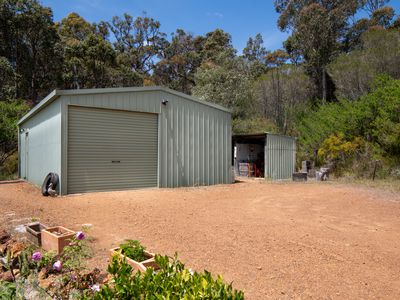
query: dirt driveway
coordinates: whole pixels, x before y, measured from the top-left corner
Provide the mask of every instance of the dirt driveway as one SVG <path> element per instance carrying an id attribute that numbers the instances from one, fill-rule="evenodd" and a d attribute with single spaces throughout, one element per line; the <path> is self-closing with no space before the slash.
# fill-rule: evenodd
<path id="1" fill-rule="evenodd" d="M 248 299 L 288 298 L 322 298 L 326 299 L 373 298 L 400 299 L 400 195 L 380 190 L 354 186 L 324 183 L 299 183 L 281 184 L 253 181 L 249 182 L 209 187 L 170 189 L 157 189 L 98 193 L 52 198 L 41 197 L 38 188 L 26 183 L 10 184 L 0 184 L 1 223 L 15 226 L 35 216 L 48 225 L 63 225 L 77 230 L 84 223 L 93 224 L 91 234 L 94 238 L 95 257 L 91 263 L 106 267 L 108 250 L 126 238 L 138 239 L 152 251 L 173 255 L 176 250 L 188 267 L 199 270 L 206 269 L 216 274 L 221 274 L 237 288 L 243 289 Z"/>

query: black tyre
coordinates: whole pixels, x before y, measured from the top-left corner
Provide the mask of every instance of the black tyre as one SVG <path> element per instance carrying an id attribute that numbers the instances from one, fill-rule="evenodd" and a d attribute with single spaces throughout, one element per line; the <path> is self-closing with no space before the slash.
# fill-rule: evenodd
<path id="1" fill-rule="evenodd" d="M 50 187 L 53 190 L 55 190 L 58 184 L 59 180 L 59 176 L 55 173 L 49 173 L 45 178 L 43 183 L 42 186 L 42 195 L 47 196 L 49 196 L 49 192 L 48 191 Z"/>

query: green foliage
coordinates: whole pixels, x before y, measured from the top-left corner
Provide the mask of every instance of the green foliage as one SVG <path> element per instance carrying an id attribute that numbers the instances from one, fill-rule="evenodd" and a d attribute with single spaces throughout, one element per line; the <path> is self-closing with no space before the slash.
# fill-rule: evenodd
<path id="1" fill-rule="evenodd" d="M 21 252 L 18 257 L 18 265 L 20 273 L 21 276 L 25 278 L 28 277 L 31 272 L 31 267 L 33 263 L 32 263 L 30 259 L 33 251 L 32 252 L 32 248 L 28 247 Z"/>
<path id="2" fill-rule="evenodd" d="M 130 258 L 138 262 L 144 261 L 146 259 L 145 252 L 144 254 L 145 247 L 141 245 L 139 241 L 135 240 L 126 240 L 124 243 L 120 244 L 120 249 L 121 253 Z"/>
<path id="3" fill-rule="evenodd" d="M 58 260 L 58 256 L 55 251 L 47 251 L 42 254 L 42 258 L 37 264 L 37 269 L 39 270 L 43 268 L 47 268 L 45 269 L 50 270 L 52 269 L 52 265 Z"/>
<path id="4" fill-rule="evenodd" d="M 108 35 L 108 31 L 104 32 L 100 32 L 96 24 L 91 24 L 75 13 L 71 13 L 57 24 L 58 31 L 64 51 L 63 52 L 64 63 L 63 68 L 63 80 L 65 88 L 91 88 L 113 86 L 113 80 L 112 76 L 116 65 L 116 54 L 110 42 L 106 40 L 104 35 Z"/>
<path id="5" fill-rule="evenodd" d="M 375 78 L 380 74 L 386 74 L 396 79 L 400 79 L 400 71 L 398 67 L 400 63 L 400 30 L 369 30 L 361 36 L 361 47 L 348 54 L 342 54 L 328 66 L 329 73 L 332 77 L 336 87 L 336 94 L 339 98 L 343 98 L 351 100 L 355 100 L 366 94 L 370 91 Z"/>
<path id="6" fill-rule="evenodd" d="M 318 150 L 318 156 L 324 161 L 331 161 L 338 160 L 353 154 L 359 149 L 362 143 L 362 138 L 356 137 L 351 141 L 346 141 L 343 133 L 336 133 L 338 134 L 333 134 L 323 141 L 322 145 Z"/>
<path id="7" fill-rule="evenodd" d="M 263 45 L 263 40 L 262 36 L 259 32 L 255 37 L 254 39 L 251 37 L 248 39 L 246 47 L 243 50 L 243 57 L 250 61 L 255 61 L 264 62 L 267 54 L 267 51 Z"/>
<path id="8" fill-rule="evenodd" d="M 370 104 L 370 114 L 369 116 L 372 121 L 370 133 L 372 137 L 384 151 L 388 154 L 396 156 L 400 156 L 400 80 L 383 79 L 377 86 L 376 91 L 365 97 L 364 101 Z"/>
<path id="9" fill-rule="evenodd" d="M 0 166 L 0 180 L 13 180 L 18 178 L 18 154 L 19 153 L 15 152 L 14 153 L 9 155 L 4 161 L 2 166 Z"/>
<path id="10" fill-rule="evenodd" d="M 372 14 L 371 18 L 371 22 L 370 20 L 372 26 L 380 26 L 384 28 L 387 28 L 391 26 L 395 13 L 394 9 L 391 7 L 386 6 L 375 10 Z"/>
<path id="11" fill-rule="evenodd" d="M 215 280 L 208 271 L 204 271 L 204 273 L 192 272 L 185 268 L 184 264 L 178 261 L 176 257 L 171 260 L 166 256 L 159 256 L 157 255 L 155 259 L 160 268 L 156 272 L 149 268 L 143 273 L 139 272 L 132 274 L 132 268 L 123 260 L 117 256 L 114 256 L 108 268 L 108 272 L 113 276 L 111 283 L 103 286 L 100 292 L 94 294 L 94 299 L 244 299 L 244 295 L 242 291 L 238 291 L 233 289 L 231 284 L 225 284 L 219 275 Z"/>
<path id="12" fill-rule="evenodd" d="M 160 54 L 166 42 L 166 34 L 160 31 L 160 22 L 145 15 L 134 18 L 126 13 L 122 17 L 114 16 L 108 26 L 115 38 L 114 46 L 119 56 L 123 56 L 131 70 L 138 73 L 143 76 L 149 75 L 155 66 L 155 60 Z"/>
<path id="13" fill-rule="evenodd" d="M 162 59 L 156 64 L 154 72 L 154 77 L 156 84 L 165 85 L 171 88 L 185 93 L 190 94 L 194 84 L 194 75 L 204 59 L 205 58 L 204 49 L 205 38 L 201 36 L 195 36 L 179 28 L 172 36 L 171 42 L 166 43 L 162 55 Z"/>
<path id="14" fill-rule="evenodd" d="M 252 102 L 253 97 L 251 88 L 252 80 L 249 67 L 242 58 L 233 58 L 228 57 L 224 54 L 218 57 L 218 64 L 211 62 L 204 63 L 198 70 L 195 76 L 196 85 L 193 89 L 193 94 L 203 100 L 219 104 L 232 110 L 233 118 L 246 118 L 254 109 Z"/>
<path id="15" fill-rule="evenodd" d="M 7 158 L 15 152 L 17 148 L 17 121 L 27 112 L 28 108 L 24 101 L 20 100 L 13 101 L 0 101 L 0 173 L 2 173 L 4 167 L 3 165 Z"/>
<path id="16" fill-rule="evenodd" d="M 330 142 L 345 146 L 347 142 L 356 143 L 352 146 L 358 145 L 362 145 L 361 139 L 368 144 L 369 159 L 398 157 L 400 153 L 400 112 L 400 80 L 395 80 L 385 77 L 380 77 L 375 82 L 375 87 L 373 91 L 365 96 L 356 101 L 342 100 L 338 103 L 323 104 L 315 110 L 309 109 L 304 111 L 298 120 L 297 127 L 300 145 L 300 153 L 306 157 L 312 157 L 317 160 L 316 153 L 322 147 L 322 152 L 324 157 L 328 156 L 327 148 Z M 397 164 L 393 160 L 391 163 Z M 329 155 L 336 156 L 331 153 Z"/>
<path id="17" fill-rule="evenodd" d="M 0 299 L 7 300 L 15 299 L 16 294 L 16 290 L 17 288 L 15 283 L 11 282 L 4 281 L 0 281 Z"/>
<path id="18" fill-rule="evenodd" d="M 382 7 L 390 1 L 391 0 L 364 0 L 363 2 L 365 6 L 364 9 L 370 14 L 368 15 L 373 15 L 374 12 Z"/>
<path id="19" fill-rule="evenodd" d="M 57 85 L 60 73 L 61 60 L 61 56 L 57 45 L 59 38 L 55 29 L 52 12 L 49 8 L 42 6 L 37 0 L 2 0 L 0 3 L 0 35 L 1 39 L 0 48 L 0 55 L 6 58 L 13 67 L 15 75 L 14 82 L 14 88 L 15 94 L 12 98 L 20 98 L 29 99 L 32 103 L 36 104 L 39 99 L 47 94 L 53 88 Z"/>
<path id="20" fill-rule="evenodd" d="M 265 118 L 259 117 L 254 117 L 256 118 L 238 119 L 238 118 L 233 120 L 232 123 L 233 133 L 236 134 L 242 134 L 246 133 L 246 134 L 266 132 L 274 133 L 278 133 L 278 129 L 274 123 L 270 120 Z"/>
<path id="21" fill-rule="evenodd" d="M 337 175 L 341 175 L 340 172 L 344 169 L 348 168 L 348 166 L 356 156 L 357 152 L 360 151 L 362 146 L 364 142 L 361 137 L 356 137 L 351 140 L 347 140 L 342 132 L 336 133 L 338 134 L 333 134 L 323 141 L 323 142 L 317 153 L 318 157 L 320 163 L 326 164 L 331 166 L 331 170 Z"/>
<path id="22" fill-rule="evenodd" d="M 211 61 L 215 63 L 219 61 L 221 56 L 231 58 L 231 59 L 235 57 L 236 50 L 234 48 L 232 44 L 232 38 L 230 34 L 226 32 L 221 29 L 216 29 L 216 30 L 206 33 L 205 38 L 203 50 L 204 57 L 206 61 Z"/>
<path id="23" fill-rule="evenodd" d="M 269 61 L 277 66 L 272 68 L 265 74 L 256 80 L 254 87 L 257 101 L 263 117 L 267 118 L 275 123 L 281 133 L 287 134 L 293 126 L 295 109 L 301 105 L 308 102 L 314 92 L 314 85 L 302 68 L 289 65 L 281 65 L 279 53 L 275 53 L 275 55 L 269 57 Z"/>
<path id="24" fill-rule="evenodd" d="M 9 100 L 15 97 L 15 79 L 16 75 L 10 63 L 7 59 L 6 57 L 1 57 L 0 55 L 0 101 Z"/>
<path id="25" fill-rule="evenodd" d="M 87 258 L 91 257 L 91 252 L 89 247 L 87 243 L 87 239 L 79 240 L 74 237 L 70 242 L 69 246 L 64 247 L 63 252 L 59 258 L 63 263 L 63 268 L 68 271 L 80 271 L 86 267 L 85 262 Z"/>
<path id="26" fill-rule="evenodd" d="M 340 44 L 341 38 L 347 27 L 349 18 L 355 15 L 361 3 L 359 0 L 300 1 L 274 0 L 276 10 L 280 15 L 278 22 L 278 26 L 282 31 L 291 29 L 292 33 L 289 42 L 285 44 L 289 53 L 298 54 L 303 59 L 304 65 L 308 73 L 314 81 L 317 88 L 317 97 L 330 100 L 333 98 L 333 86 L 326 72 L 326 67 L 337 54 L 340 48 Z"/>

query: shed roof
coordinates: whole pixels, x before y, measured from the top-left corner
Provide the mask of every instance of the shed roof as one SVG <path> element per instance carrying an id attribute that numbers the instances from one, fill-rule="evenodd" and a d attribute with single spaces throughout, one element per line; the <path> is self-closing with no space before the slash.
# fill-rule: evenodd
<path id="1" fill-rule="evenodd" d="M 132 87 L 110 88 L 81 89 L 69 90 L 54 90 L 42 100 L 34 107 L 24 116 L 18 121 L 18 125 L 24 122 L 43 109 L 48 105 L 54 101 L 61 96 L 66 95 L 77 95 L 98 94 L 131 92 L 154 91 L 161 91 L 175 95 L 198 103 L 212 107 L 216 109 L 224 111 L 230 113 L 231 111 L 224 107 L 217 104 L 211 103 L 183 93 L 165 87 L 159 86 L 152 86 L 150 87 Z"/>
<path id="2" fill-rule="evenodd" d="M 248 134 L 244 133 L 240 134 L 233 134 L 232 136 L 233 140 L 239 141 L 250 140 L 265 139 L 268 135 L 284 137 L 285 138 L 297 139 L 298 138 L 286 135 L 278 134 L 267 132 L 261 132 L 257 133 L 252 133 Z"/>

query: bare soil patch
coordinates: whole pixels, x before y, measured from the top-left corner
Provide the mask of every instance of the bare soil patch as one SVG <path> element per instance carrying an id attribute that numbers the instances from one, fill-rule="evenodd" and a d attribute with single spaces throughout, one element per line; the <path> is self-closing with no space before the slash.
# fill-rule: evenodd
<path id="1" fill-rule="evenodd" d="M 263 181 L 250 181 L 235 184 L 209 187 L 169 189 L 157 189 L 96 193 L 53 198 L 41 196 L 38 188 L 26 183 L 0 184 L 1 225 L 10 227 L 29 222 L 33 216 L 48 226 L 59 225 L 78 230 L 84 224 L 92 224 L 92 230 L 94 254 L 91 264 L 105 268 L 107 264 L 108 250 L 127 238 L 138 239 L 152 252 L 172 255 L 177 251 L 181 260 L 191 268 L 199 270 L 207 269 L 214 274 L 222 274 L 227 282 L 233 281 L 234 287 L 243 289 L 247 299 L 286 298 L 378 298 L 395 299 L 400 297 L 400 195 L 382 190 L 349 185 L 322 183 L 267 183 Z"/>

